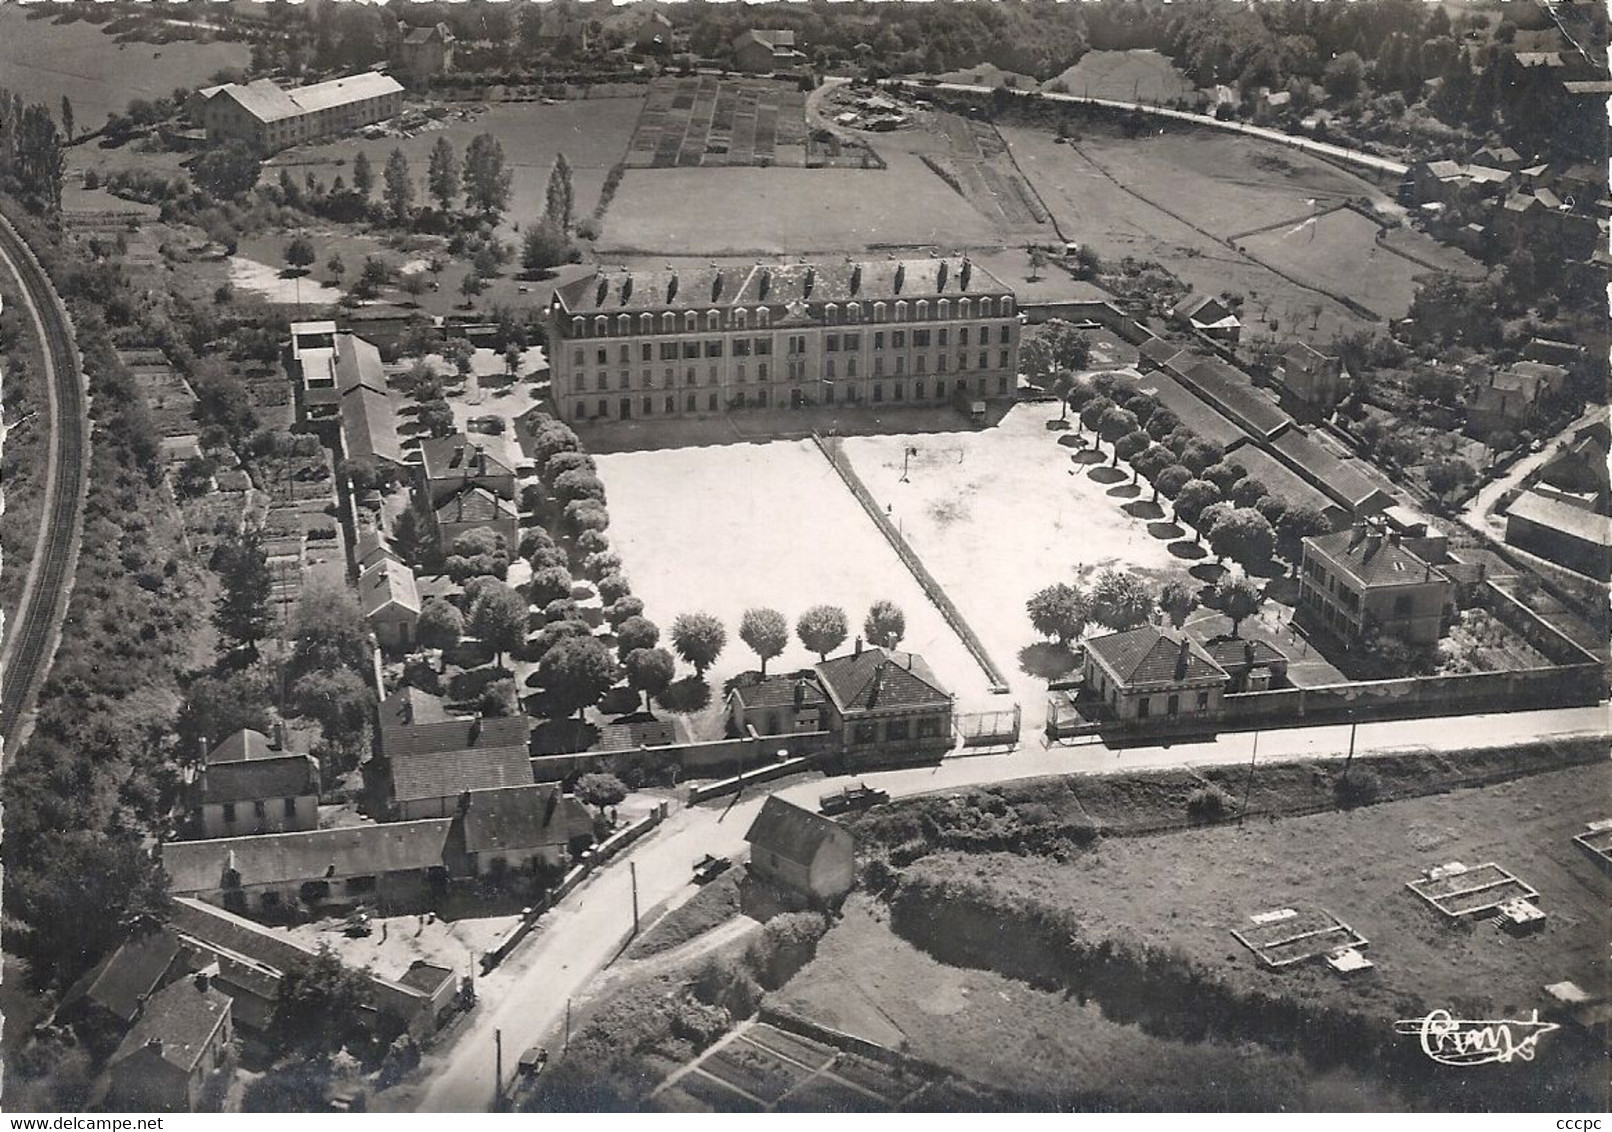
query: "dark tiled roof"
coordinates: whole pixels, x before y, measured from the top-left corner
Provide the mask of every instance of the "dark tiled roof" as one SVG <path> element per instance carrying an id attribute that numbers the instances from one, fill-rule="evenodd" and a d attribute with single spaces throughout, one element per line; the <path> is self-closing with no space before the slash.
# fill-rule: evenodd
<path id="1" fill-rule="evenodd" d="M 788 860 L 805 865 L 811 864 L 825 845 L 836 842 L 844 843 L 849 852 L 851 837 L 849 832 L 832 820 L 786 801 L 774 794 L 766 799 L 744 838 L 753 847 L 764 848 Z"/>
<path id="2" fill-rule="evenodd" d="M 228 1016 L 231 1006 L 230 998 L 215 988 L 202 986 L 194 977 L 178 981 L 152 995 L 135 1025 L 109 1060 L 112 1067 L 157 1042 L 161 1042 L 158 1054 L 162 1060 L 187 1074 L 193 1071 Z"/>
<path id="3" fill-rule="evenodd" d="M 790 675 L 772 675 L 755 684 L 735 688 L 733 694 L 738 697 L 744 708 L 769 708 L 819 705 L 825 702 L 825 697 L 820 687 L 812 678 Z"/>
<path id="4" fill-rule="evenodd" d="M 532 782 L 530 754 L 524 734 L 517 744 L 423 753 L 391 758 L 393 797 L 398 803 L 445 797 L 456 797 L 467 790 L 480 790 L 528 784 Z"/>
<path id="5" fill-rule="evenodd" d="M 1169 373 L 1161 370 L 1147 375 L 1138 386 L 1142 391 L 1151 393 L 1160 403 L 1201 438 L 1226 449 L 1248 439 L 1245 431 L 1218 412 L 1196 393 Z"/>
<path id="6" fill-rule="evenodd" d="M 162 847 L 162 865 L 172 880 L 171 891 L 182 894 L 220 890 L 226 869 L 235 869 L 243 886 L 292 883 L 323 878 L 376 875 L 442 866 L 451 819 L 431 819 L 322 830 L 187 842 L 169 842 Z"/>
<path id="7" fill-rule="evenodd" d="M 422 690 L 411 685 L 405 684 L 400 686 L 382 702 L 379 709 L 381 726 L 383 730 L 436 723 L 454 722 L 455 717 L 447 711 L 442 697 Z"/>
<path id="8" fill-rule="evenodd" d="M 271 748 L 269 739 L 261 732 L 251 729 L 243 729 L 227 737 L 211 749 L 207 755 L 207 764 L 276 757 L 280 753 Z"/>
<path id="9" fill-rule="evenodd" d="M 507 788 L 470 791 L 462 821 L 466 852 L 492 853 L 567 844 L 572 838 L 592 831 L 592 817 L 585 805 L 551 785 L 521 785 Z"/>
<path id="10" fill-rule="evenodd" d="M 1227 676 L 1202 645 L 1188 635 L 1149 625 L 1091 639 L 1086 642 L 1086 649 L 1104 664 L 1122 686 L 1181 683 L 1216 677 L 1224 680 Z M 1186 645 L 1185 666 L 1182 662 L 1182 644 Z"/>
<path id="11" fill-rule="evenodd" d="M 819 682 L 843 711 L 858 711 L 941 706 L 951 704 L 951 697 L 922 658 L 914 654 L 870 646 L 857 653 L 831 659 L 816 666 Z"/>
<path id="12" fill-rule="evenodd" d="M 1305 539 L 1306 553 L 1317 552 L 1363 587 L 1396 586 L 1428 580 L 1431 566 L 1408 548 L 1382 533 L 1366 533 L 1353 528 Z M 1441 576 L 1435 572 L 1431 574 L 1432 580 L 1439 580 Z"/>
<path id="13" fill-rule="evenodd" d="M 428 479 L 453 479 L 466 477 L 473 456 L 479 452 L 481 457 L 481 470 L 471 474 L 472 479 L 479 475 L 491 477 L 513 475 L 513 471 L 467 434 L 462 433 L 450 436 L 422 439 L 420 446 L 422 460 Z"/>
<path id="14" fill-rule="evenodd" d="M 127 940 L 69 991 L 66 997 L 67 1003 L 85 1000 L 105 1009 L 126 1023 L 131 1022 L 139 1012 L 145 998 L 159 986 L 181 950 L 180 940 L 165 927 L 134 936 Z"/>
<path id="15" fill-rule="evenodd" d="M 203 804 L 230 803 L 314 795 L 319 794 L 319 769 L 317 761 L 311 756 L 302 754 L 286 754 L 275 757 L 211 764 L 201 772 L 198 795 Z"/>
<path id="16" fill-rule="evenodd" d="M 518 513 L 508 503 L 483 487 L 469 486 L 449 497 L 436 509 L 435 515 L 439 523 L 488 523 L 504 518 L 516 518 Z"/>
<path id="17" fill-rule="evenodd" d="M 421 604 L 413 574 L 409 567 L 394 559 L 384 558 L 362 571 L 358 580 L 360 607 L 365 617 L 373 616 L 393 604 L 413 613 L 420 613 Z"/>
<path id="18" fill-rule="evenodd" d="M 414 724 L 390 726 L 386 734 L 384 754 L 388 759 L 397 760 L 428 754 L 442 754 L 483 748 L 526 747 L 531 721 L 524 715 L 485 718 L 478 721 L 475 717 L 446 717 L 425 722 L 416 714 Z M 416 712 L 423 706 L 436 713 L 425 694 L 415 691 Z M 400 707 L 396 705 L 382 713 L 383 725 L 399 711 Z M 386 702 L 393 705 L 393 697 Z"/>
<path id="19" fill-rule="evenodd" d="M 1262 666 L 1285 666 L 1288 660 L 1287 656 L 1274 646 L 1263 640 L 1220 638 L 1206 644 L 1206 649 L 1215 662 L 1227 671 Z"/>
<path id="20" fill-rule="evenodd" d="M 1217 358 L 1188 356 L 1171 359 L 1169 368 L 1220 412 L 1243 426 L 1256 436 L 1270 438 L 1293 423 L 1291 417 L 1254 389 L 1248 376 Z"/>
<path id="21" fill-rule="evenodd" d="M 1146 359 L 1161 367 L 1171 359 L 1183 352 L 1183 347 L 1167 338 L 1155 337 L 1142 345 L 1139 349 L 1139 354 Z"/>
<path id="22" fill-rule="evenodd" d="M 601 727 L 598 740 L 589 750 L 603 753 L 634 750 L 644 747 L 670 746 L 677 742 L 675 726 L 669 721 L 657 719 L 638 719 L 608 723 Z"/>
<path id="23" fill-rule="evenodd" d="M 276 973 L 282 973 L 312 960 L 317 954 L 315 950 L 297 942 L 286 935 L 196 899 L 180 896 L 171 900 L 169 914 L 172 927 L 184 936 L 198 941 L 211 949 L 220 949 L 253 962 Z"/>
<path id="24" fill-rule="evenodd" d="M 993 296 L 1010 290 L 987 270 L 962 258 L 917 258 L 805 264 L 765 264 L 602 272 L 573 281 L 555 293 L 555 300 L 568 314 L 583 315 L 717 309 L 738 306 L 784 306 L 801 301 L 818 313 L 820 304 Z"/>
<path id="25" fill-rule="evenodd" d="M 398 981 L 401 985 L 419 990 L 432 995 L 445 983 L 456 976 L 453 969 L 432 964 L 422 960 L 416 960 Z"/>
<path id="26" fill-rule="evenodd" d="M 1379 510 L 1394 503 L 1393 497 L 1379 488 L 1352 460 L 1346 461 L 1330 453 L 1307 434 L 1293 427 L 1275 438 L 1270 444 L 1275 453 L 1307 481 L 1350 510 Z"/>
<path id="27" fill-rule="evenodd" d="M 1602 547 L 1612 546 L 1612 518 L 1530 491 L 1524 491 L 1511 505 L 1508 511 L 1509 516 L 1557 531 L 1576 539 Z"/>
<path id="28" fill-rule="evenodd" d="M 340 404 L 341 423 L 348 457 L 352 459 L 369 458 L 383 459 L 399 465 L 406 463 L 398 431 L 395 410 L 390 397 L 367 386 L 360 386 L 344 392 Z"/>

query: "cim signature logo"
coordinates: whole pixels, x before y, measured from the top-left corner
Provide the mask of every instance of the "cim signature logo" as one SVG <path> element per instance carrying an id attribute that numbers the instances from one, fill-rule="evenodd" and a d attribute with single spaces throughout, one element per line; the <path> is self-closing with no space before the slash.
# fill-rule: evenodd
<path id="1" fill-rule="evenodd" d="M 1396 1033 L 1418 1036 L 1423 1052 L 1431 1059 L 1445 1065 L 1462 1066 L 1534 1060 L 1538 1039 L 1560 1028 L 1557 1024 L 1540 1020 L 1536 1009 L 1527 1019 L 1475 1020 L 1454 1018 L 1447 1010 L 1433 1010 L 1424 1018 L 1400 1020 L 1395 1023 Z"/>

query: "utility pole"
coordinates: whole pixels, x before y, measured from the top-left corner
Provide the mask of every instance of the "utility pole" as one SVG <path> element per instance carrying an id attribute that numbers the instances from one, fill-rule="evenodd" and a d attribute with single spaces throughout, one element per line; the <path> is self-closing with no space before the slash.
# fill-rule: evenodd
<path id="1" fill-rule="evenodd" d="M 502 1044 L 501 1029 L 495 1029 L 495 1071 L 494 1094 L 494 1111 L 502 1110 L 503 1093 L 502 1084 Z"/>
<path id="2" fill-rule="evenodd" d="M 1355 750 L 1358 723 L 1351 718 L 1349 744 L 1341 780 L 1347 781 L 1348 776 Z"/>
<path id="3" fill-rule="evenodd" d="M 1251 789 L 1258 744 L 1259 731 L 1256 730 L 1253 735 L 1253 747 L 1248 772 L 1245 781 L 1245 787 L 1242 802 L 1239 808 L 1238 819 L 1239 825 L 1243 824 Z"/>
<path id="4" fill-rule="evenodd" d="M 636 936 L 639 929 L 639 906 L 638 889 L 636 875 L 636 862 L 629 862 L 632 891 L 633 925 L 632 934 Z"/>
<path id="5" fill-rule="evenodd" d="M 569 996 L 566 1002 L 564 1032 L 564 1039 L 561 1053 L 568 1052 L 569 1041 L 571 1030 L 571 1018 L 572 1000 Z"/>

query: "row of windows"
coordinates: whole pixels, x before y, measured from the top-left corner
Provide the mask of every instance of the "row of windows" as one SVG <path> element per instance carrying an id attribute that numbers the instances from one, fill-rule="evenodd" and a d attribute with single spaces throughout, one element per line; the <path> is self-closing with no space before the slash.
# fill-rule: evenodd
<path id="1" fill-rule="evenodd" d="M 829 358 L 824 361 L 823 377 L 828 380 L 860 377 L 858 357 L 843 358 L 843 373 L 839 364 L 841 359 Z M 633 387 L 631 373 L 623 368 L 613 382 L 609 371 L 601 369 L 592 378 L 592 387 L 602 392 L 614 388 L 626 390 Z M 971 359 L 977 363 L 973 368 L 985 370 L 991 369 L 989 351 L 982 350 L 976 355 L 958 353 L 956 361 L 957 371 L 969 371 Z M 808 376 L 808 365 L 804 358 L 792 357 L 786 361 L 784 375 L 789 380 L 805 380 Z M 572 378 L 572 391 L 587 392 L 590 387 L 589 373 L 579 370 Z M 916 355 L 911 373 L 918 376 L 930 373 L 928 355 Z M 650 389 L 657 387 L 654 369 L 645 368 L 640 371 L 640 387 Z M 667 366 L 662 371 L 662 387 L 673 388 L 676 384 L 676 367 Z M 733 377 L 738 382 L 746 382 L 749 377 L 747 362 L 736 362 L 733 368 Z M 884 356 L 874 356 L 871 377 L 887 376 Z M 894 358 L 893 376 L 907 376 L 906 355 L 901 355 Z M 699 385 L 698 367 L 689 365 L 684 372 L 686 385 Z M 756 381 L 769 381 L 769 363 L 759 362 L 755 364 Z M 1011 350 L 1001 350 L 998 355 L 998 369 L 1009 369 L 1012 364 Z M 935 373 L 948 373 L 948 355 L 935 357 Z M 718 367 L 713 365 L 706 368 L 707 383 L 714 384 L 720 381 Z"/>
<path id="2" fill-rule="evenodd" d="M 721 310 L 709 309 L 702 317 L 698 311 L 685 311 L 680 319 L 674 312 L 663 312 L 658 320 L 660 333 L 678 333 L 693 333 L 703 328 L 709 331 L 722 330 L 724 322 Z M 894 321 L 951 320 L 954 309 L 952 299 L 939 299 L 932 306 L 929 300 L 896 300 L 893 305 Z M 1007 317 L 1013 315 L 1014 301 L 1010 295 L 996 300 L 983 296 L 976 302 L 967 298 L 958 299 L 954 306 L 957 319 Z M 591 333 L 593 337 L 623 336 L 635 333 L 635 317 L 624 313 L 613 317 L 601 314 L 591 318 Z M 734 329 L 747 329 L 752 314 L 744 308 L 735 308 L 728 312 L 728 326 Z M 656 332 L 657 316 L 646 312 L 636 316 L 636 333 L 648 334 Z M 892 305 L 879 301 L 869 304 L 871 321 L 881 323 L 889 320 Z M 844 323 L 862 322 L 864 303 L 851 302 L 843 307 Z M 590 320 L 582 315 L 571 318 L 571 336 L 577 338 L 589 336 Z M 842 308 L 835 302 L 823 306 L 822 317 L 826 325 L 841 323 Z M 754 325 L 758 328 L 768 328 L 773 314 L 769 307 L 758 307 L 754 312 Z"/>
<path id="3" fill-rule="evenodd" d="M 904 742 L 914 737 L 921 738 L 939 737 L 942 733 L 942 719 L 937 716 L 925 716 L 914 721 L 907 719 L 894 719 L 885 721 L 883 739 L 887 742 Z M 878 724 L 872 721 L 864 721 L 853 724 L 851 742 L 859 746 L 879 741 Z"/>
<path id="4" fill-rule="evenodd" d="M 1166 699 L 1165 712 L 1167 716 L 1174 716 L 1180 713 L 1180 694 L 1169 694 Z M 1151 697 L 1144 696 L 1138 699 L 1138 718 L 1150 718 L 1152 709 Z M 1206 691 L 1196 692 L 1196 711 L 1205 712 L 1209 709 L 1210 693 Z"/>
<path id="5" fill-rule="evenodd" d="M 237 822 L 237 803 L 223 803 L 223 820 L 226 824 Z M 267 817 L 268 803 L 262 799 L 252 802 L 254 818 L 263 819 Z M 282 800 L 283 816 L 288 818 L 296 816 L 296 798 L 289 797 Z"/>
<path id="6" fill-rule="evenodd" d="M 594 419 L 629 419 L 635 412 L 642 416 L 678 413 L 678 394 L 668 393 L 660 397 L 645 394 L 636 401 L 631 397 L 620 397 L 613 407 L 610 399 L 601 397 L 594 404 Z M 874 403 L 885 403 L 887 386 L 881 382 L 874 382 L 869 397 L 855 386 L 845 386 L 842 396 L 831 383 L 821 386 L 822 404 L 833 404 L 840 398 L 847 404 L 856 404 L 866 397 Z M 967 394 L 968 382 L 959 380 L 951 388 L 944 379 L 937 379 L 932 386 L 933 400 L 943 401 L 954 392 Z M 930 398 L 930 385 L 920 378 L 911 385 L 911 401 L 924 401 Z M 685 392 L 682 402 L 684 412 L 699 412 L 701 407 L 701 395 L 696 392 Z M 705 411 L 716 412 L 723 406 L 722 395 L 711 389 L 704 396 Z M 907 383 L 897 382 L 891 386 L 891 401 L 902 402 L 909 400 Z M 589 401 L 579 398 L 574 401 L 573 419 L 589 419 Z M 771 402 L 769 391 L 762 387 L 749 403 L 755 407 L 769 407 Z M 1011 392 L 1010 379 L 1004 376 L 997 379 L 997 393 L 1004 396 Z M 987 378 L 977 379 L 975 391 L 980 397 L 988 394 Z M 727 401 L 728 407 L 742 407 L 747 403 L 742 392 Z M 794 390 L 794 402 L 803 402 L 799 390 Z"/>
<path id="7" fill-rule="evenodd" d="M 772 351 L 772 339 L 768 337 L 686 340 L 679 342 L 639 343 L 637 353 L 640 361 L 649 362 L 658 357 L 662 361 L 719 358 L 728 353 L 735 357 L 768 356 Z M 862 335 L 858 333 L 824 335 L 824 353 L 856 353 L 862 349 Z M 950 345 L 950 328 L 928 329 L 911 332 L 911 349 L 928 349 L 932 343 L 943 349 Z M 791 355 L 808 353 L 807 335 L 789 335 L 785 342 L 785 352 Z M 889 333 L 888 348 L 900 350 L 909 348 L 907 331 Z M 634 352 L 631 344 L 623 343 L 616 348 L 618 364 L 631 364 Z M 1003 323 L 996 329 L 997 344 L 1005 346 L 1012 342 L 1011 325 Z M 985 347 L 991 341 L 991 326 L 982 325 L 977 328 L 977 344 Z M 970 347 L 971 327 L 958 327 L 957 342 L 958 347 Z M 872 349 L 881 351 L 887 347 L 886 332 L 879 331 L 872 334 Z M 609 364 L 609 347 L 594 348 L 594 362 L 601 366 Z M 586 365 L 587 349 L 577 346 L 572 349 L 572 365 Z"/>

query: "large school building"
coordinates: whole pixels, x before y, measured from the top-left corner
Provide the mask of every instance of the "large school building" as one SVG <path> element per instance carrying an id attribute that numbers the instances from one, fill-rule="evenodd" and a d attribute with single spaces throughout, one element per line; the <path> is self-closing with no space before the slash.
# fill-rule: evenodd
<path id="1" fill-rule="evenodd" d="M 204 88 L 194 93 L 188 105 L 189 113 L 206 131 L 209 142 L 242 141 L 265 154 L 395 117 L 401 111 L 403 87 L 392 77 L 376 72 L 367 72 L 287 90 L 264 78 L 244 85 L 228 84 Z"/>
<path id="2" fill-rule="evenodd" d="M 583 420 L 703 416 L 743 408 L 821 405 L 880 406 L 942 403 L 1013 395 L 1018 365 L 1019 321 L 1013 291 L 966 257 L 599 271 L 556 290 L 549 312 L 549 342 L 555 400 L 566 419 Z"/>

